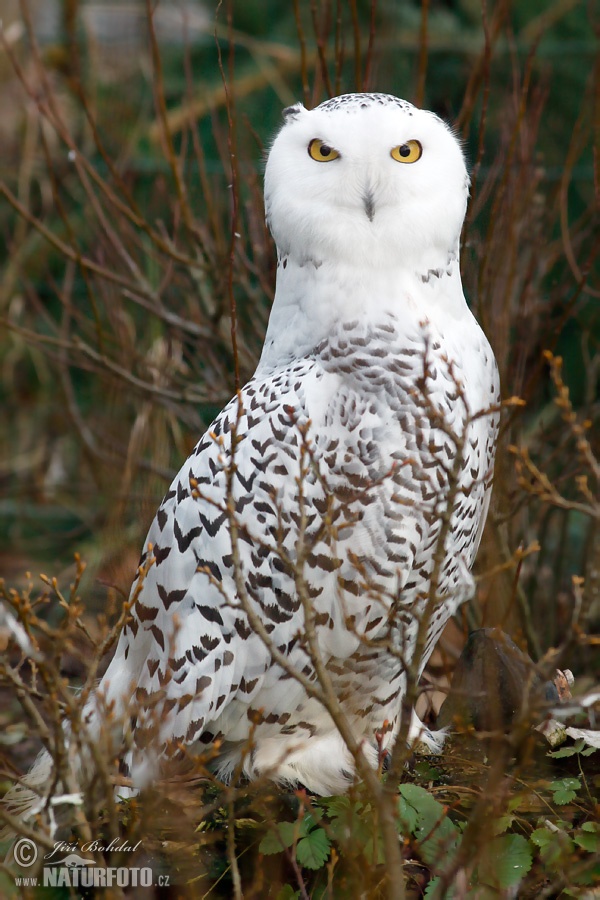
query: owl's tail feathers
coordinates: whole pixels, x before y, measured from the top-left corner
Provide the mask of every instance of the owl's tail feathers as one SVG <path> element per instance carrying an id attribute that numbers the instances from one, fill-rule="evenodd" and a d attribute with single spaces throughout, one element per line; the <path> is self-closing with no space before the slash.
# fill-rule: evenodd
<path id="1" fill-rule="evenodd" d="M 105 735 L 102 720 L 98 713 L 96 695 L 92 695 L 85 705 L 78 721 L 76 740 L 71 736 L 74 731 L 69 724 L 65 724 L 57 742 L 55 755 L 46 749 L 41 751 L 28 773 L 12 786 L 0 801 L 0 840 L 7 840 L 24 830 L 37 830 L 44 827 L 53 836 L 66 806 L 81 805 L 92 775 L 99 768 L 94 763 L 101 754 L 106 755 L 114 741 L 113 734 Z M 59 759 L 63 762 L 60 767 L 57 763 Z"/>
<path id="2" fill-rule="evenodd" d="M 27 775 L 10 789 L 2 799 L 2 809 L 0 813 L 0 819 L 4 821 L 4 826 L 0 832 L 0 840 L 7 840 L 14 836 L 19 830 L 20 825 L 26 825 L 39 814 L 47 803 L 47 795 L 53 784 L 54 763 L 51 754 L 46 750 L 42 750 Z"/>

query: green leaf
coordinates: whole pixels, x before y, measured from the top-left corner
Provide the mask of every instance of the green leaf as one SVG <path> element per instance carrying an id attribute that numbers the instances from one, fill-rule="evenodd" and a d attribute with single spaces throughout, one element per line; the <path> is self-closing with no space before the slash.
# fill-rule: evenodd
<path id="1" fill-rule="evenodd" d="M 551 790 L 562 789 L 575 789 L 577 790 L 581 788 L 581 783 L 579 778 L 575 777 L 565 777 L 551 782 L 550 787 Z"/>
<path id="2" fill-rule="evenodd" d="M 400 802 L 400 816 L 407 821 L 410 831 L 416 834 L 416 830 L 426 833 L 433 830 L 437 823 L 445 819 L 445 811 L 443 806 L 424 788 L 418 785 L 409 783 L 404 783 L 399 786 Z"/>
<path id="3" fill-rule="evenodd" d="M 440 877 L 435 877 L 429 881 L 424 893 L 425 898 L 434 896 L 436 892 L 438 885 L 440 881 Z M 448 888 L 444 895 L 444 900 L 451 900 L 455 897 L 455 892 L 454 888 Z"/>
<path id="4" fill-rule="evenodd" d="M 573 837 L 574 842 L 579 846 L 592 853 L 596 853 L 600 851 L 600 825 L 593 822 L 586 822 L 581 826 L 581 830 L 576 833 Z"/>
<path id="5" fill-rule="evenodd" d="M 478 867 L 479 883 L 496 885 L 500 888 L 508 888 L 518 884 L 531 867 L 532 863 L 532 851 L 527 839 L 521 835 L 510 834 L 496 837 L 487 845 L 484 858 Z"/>
<path id="6" fill-rule="evenodd" d="M 492 826 L 492 833 L 495 835 L 499 835 L 504 833 L 511 826 L 513 821 L 515 817 L 513 814 L 507 814 L 494 819 Z"/>
<path id="7" fill-rule="evenodd" d="M 581 871 L 572 875 L 571 878 L 573 885 L 584 886 L 597 886 L 600 882 L 600 863 L 596 862 L 596 864 L 588 867 Z M 580 891 L 577 896 L 581 898 L 583 896 L 590 898 L 595 896 L 595 892 L 588 892 L 584 894 Z"/>
<path id="8" fill-rule="evenodd" d="M 545 847 L 554 840 L 554 833 L 545 828 L 538 828 L 529 836 L 532 843 L 541 848 Z"/>
<path id="9" fill-rule="evenodd" d="M 296 841 L 307 833 L 307 829 L 304 820 L 299 821 L 279 823 L 277 827 L 280 834 L 280 836 L 286 847 L 289 847 Z"/>
<path id="10" fill-rule="evenodd" d="M 322 828 L 317 827 L 299 841 L 296 848 L 296 857 L 299 864 L 307 868 L 314 869 L 319 869 L 329 857 L 330 847 L 330 842 L 328 836 Z"/>
<path id="11" fill-rule="evenodd" d="M 433 766 L 432 766 L 430 761 L 426 759 L 420 759 L 415 766 L 415 772 L 418 777 L 423 780 L 436 782 L 440 780 L 442 776 L 441 770 Z"/>
<path id="12" fill-rule="evenodd" d="M 351 804 L 350 799 L 346 796 L 336 796 L 332 797 L 319 799 L 319 805 L 325 809 L 331 818 L 346 814 L 350 810 L 351 805 L 356 806 L 360 804 Z"/>
<path id="13" fill-rule="evenodd" d="M 504 888 L 517 884 L 530 869 L 532 864 L 532 855 L 531 850 L 525 837 L 517 834 L 509 834 L 496 839 L 504 853 L 502 865 L 499 869 L 500 880 L 500 886 Z"/>
<path id="14" fill-rule="evenodd" d="M 568 746 L 555 751 L 548 752 L 548 756 L 556 759 L 569 757 L 575 755 L 578 751 L 572 746 Z"/>
<path id="15" fill-rule="evenodd" d="M 417 785 L 405 783 L 400 785 L 399 790 L 401 796 L 416 813 L 416 822 L 410 830 L 420 843 L 420 851 L 424 861 L 436 870 L 448 864 L 449 856 L 455 849 L 458 843 L 459 833 L 457 826 L 447 817 L 445 808 L 423 788 Z M 406 809 L 406 813 L 414 822 L 414 816 Z"/>
<path id="16" fill-rule="evenodd" d="M 557 824 L 557 830 L 553 830 L 546 828 L 538 828 L 530 835 L 530 841 L 540 849 L 540 857 L 543 863 L 548 866 L 557 864 L 562 860 L 567 860 L 573 852 L 574 846 L 571 839 L 564 829 Z M 571 827 L 567 824 L 561 823 L 566 829 Z"/>
<path id="17" fill-rule="evenodd" d="M 259 852 L 268 855 L 278 853 L 292 846 L 294 842 L 302 833 L 299 823 L 282 822 L 277 824 L 274 829 L 269 830 L 259 844 Z"/>
<path id="18" fill-rule="evenodd" d="M 526 795 L 520 793 L 516 793 L 508 798 L 507 808 L 510 813 L 518 809 L 521 805 Z"/>
<path id="19" fill-rule="evenodd" d="M 418 818 L 418 812 L 416 808 L 410 804 L 408 802 L 403 796 L 399 796 L 399 830 L 402 834 L 404 832 L 413 833 L 416 827 Z"/>
<path id="20" fill-rule="evenodd" d="M 376 835 L 369 837 L 364 848 L 364 855 L 369 864 L 378 865 L 382 865 L 385 861 L 385 854 L 383 840 L 380 831 Z"/>
<path id="21" fill-rule="evenodd" d="M 334 802 L 327 804 L 331 821 L 329 827 L 329 831 L 334 840 L 338 842 L 349 852 L 355 852 L 354 844 L 363 848 L 373 829 L 370 804 L 364 805 L 360 802 L 352 802 L 347 798 L 337 798 Z"/>
<path id="22" fill-rule="evenodd" d="M 300 896 L 300 891 L 294 889 L 291 885 L 287 884 L 281 888 L 276 897 L 276 900 L 297 900 Z"/>
<path id="23" fill-rule="evenodd" d="M 284 848 L 277 832 L 269 830 L 262 839 L 259 845 L 259 852 L 265 855 L 269 855 L 281 852 Z"/>
<path id="24" fill-rule="evenodd" d="M 316 818 L 311 812 L 305 812 L 302 818 L 299 823 L 300 825 L 300 832 L 302 836 L 306 835 L 311 829 L 317 825 L 321 817 Z"/>
<path id="25" fill-rule="evenodd" d="M 600 851 L 600 840 L 598 836 L 586 833 L 579 833 L 574 835 L 573 839 L 576 844 L 590 853 L 594 853 Z"/>
<path id="26" fill-rule="evenodd" d="M 494 835 L 499 835 L 507 831 L 514 821 L 516 812 L 522 804 L 524 799 L 523 794 L 515 793 L 509 797 L 506 805 L 507 809 L 506 813 L 493 821 L 492 826 L 492 831 Z"/>
<path id="27" fill-rule="evenodd" d="M 563 805 L 568 803 L 576 798 L 577 792 L 581 787 L 581 783 L 578 778 L 569 777 L 557 780 L 552 782 L 549 787 L 553 794 L 553 800 L 558 805 Z"/>

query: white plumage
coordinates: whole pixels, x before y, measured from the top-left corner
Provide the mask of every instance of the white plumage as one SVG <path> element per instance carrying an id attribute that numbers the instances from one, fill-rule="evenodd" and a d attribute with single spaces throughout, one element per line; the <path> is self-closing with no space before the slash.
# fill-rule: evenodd
<path id="1" fill-rule="evenodd" d="M 277 287 L 263 352 L 255 375 L 215 420 L 173 482 L 150 529 L 142 560 L 150 567 L 99 693 L 124 717 L 133 716 L 127 766 L 137 785 L 154 776 L 155 747 L 168 756 L 180 741 L 194 752 L 219 741 L 218 771 L 227 778 L 242 759 L 244 774 L 300 783 L 319 794 L 344 791 L 354 776 L 355 764 L 325 708 L 272 659 L 272 650 L 251 626 L 244 603 L 260 618 L 269 640 L 295 669 L 312 681 L 316 677 L 305 637 L 308 607 L 321 656 L 343 710 L 369 761 L 377 763 L 376 732 L 384 732 L 384 747 L 391 747 L 399 726 L 400 708 L 420 617 L 428 597 L 442 521 L 450 497 L 452 513 L 440 564 L 435 607 L 419 672 L 423 667 L 444 625 L 473 587 L 469 572 L 478 547 L 489 500 L 497 425 L 498 379 L 492 350 L 464 300 L 459 271 L 459 238 L 468 198 L 468 177 L 458 140 L 438 117 L 386 94 L 352 94 L 333 99 L 308 112 L 299 104 L 285 111 L 285 122 L 269 153 L 265 178 L 266 215 L 278 249 Z M 451 481 L 458 453 L 459 482 Z"/>

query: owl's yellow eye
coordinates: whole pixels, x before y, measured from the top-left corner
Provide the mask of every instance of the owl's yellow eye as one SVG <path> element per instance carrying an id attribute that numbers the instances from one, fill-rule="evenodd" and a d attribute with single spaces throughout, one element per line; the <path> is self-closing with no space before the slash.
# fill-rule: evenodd
<path id="1" fill-rule="evenodd" d="M 415 140 L 410 140 L 405 143 L 396 147 L 391 150 L 391 154 L 392 158 L 399 162 L 406 163 L 413 163 L 420 159 L 422 155 L 422 147 L 419 141 Z"/>
<path id="2" fill-rule="evenodd" d="M 339 152 L 321 140 L 314 138 L 316 139 L 311 140 L 307 148 L 310 156 L 313 160 L 320 162 L 328 162 L 340 157 Z"/>

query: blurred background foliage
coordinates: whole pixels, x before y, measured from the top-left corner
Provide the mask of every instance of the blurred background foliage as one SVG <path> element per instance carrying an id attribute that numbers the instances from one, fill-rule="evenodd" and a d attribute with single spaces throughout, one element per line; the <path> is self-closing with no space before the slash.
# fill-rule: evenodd
<path id="1" fill-rule="evenodd" d="M 588 436 L 597 461 L 599 437 L 600 316 L 598 266 L 600 14 L 587 0 L 434 0 L 419 3 L 406 0 L 234 0 L 227 2 L 85 2 L 81 0 L 0 0 L 3 28 L 0 55 L 0 391 L 4 425 L 0 432 L 0 574 L 18 585 L 27 569 L 68 578 L 75 550 L 90 562 L 85 595 L 91 611 L 105 603 L 107 583 L 127 593 L 145 531 L 172 475 L 235 388 L 237 367 L 242 381 L 251 375 L 259 355 L 274 286 L 274 249 L 265 228 L 261 194 L 263 157 L 285 106 L 300 99 L 312 106 L 334 93 L 365 89 L 390 92 L 427 107 L 454 123 L 464 140 L 473 178 L 472 200 L 463 239 L 463 272 L 466 294 L 497 352 L 505 397 L 521 396 L 526 406 L 506 410 L 492 513 L 480 557 L 481 588 L 462 625 L 502 624 L 536 654 L 558 641 L 571 617 L 573 574 L 586 577 L 586 603 L 600 619 L 598 469 L 578 451 L 577 436 L 564 418 L 543 352 L 548 349 L 563 356 L 563 374 L 579 421 L 590 420 Z M 521 447 L 557 487 L 560 502 L 541 493 L 527 468 L 518 474 L 511 446 Z M 511 554 L 536 542 L 541 546 L 517 565 Z M 590 497 L 582 496 L 579 478 L 587 473 Z M 446 652 L 460 652 L 460 641 L 447 640 Z M 576 661 L 583 670 L 592 664 L 584 651 Z M 237 354 L 232 345 L 232 309 L 235 313 Z"/>

